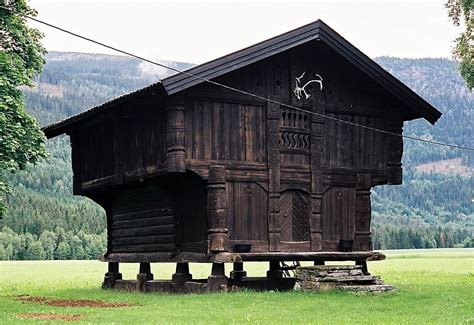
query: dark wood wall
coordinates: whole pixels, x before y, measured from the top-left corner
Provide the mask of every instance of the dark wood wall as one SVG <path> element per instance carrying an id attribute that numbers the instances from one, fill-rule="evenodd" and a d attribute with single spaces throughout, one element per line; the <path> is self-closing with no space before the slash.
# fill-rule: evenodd
<path id="1" fill-rule="evenodd" d="M 164 140 L 166 129 L 166 115 L 164 103 L 151 97 L 121 104 L 106 113 L 100 114 L 93 120 L 84 122 L 81 126 L 73 129 L 70 135 L 73 148 L 73 165 L 76 187 L 80 187 L 83 182 L 86 187 L 99 181 L 106 184 L 111 184 L 115 182 L 122 182 L 124 175 L 132 176 L 145 174 L 143 171 L 154 172 L 164 166 L 166 149 Z"/>
<path id="2" fill-rule="evenodd" d="M 386 183 L 399 184 L 401 180 L 401 158 L 404 142 L 400 138 L 322 118 L 320 114 L 333 118 L 401 134 L 405 109 L 399 101 L 347 61 L 322 43 L 312 42 L 216 78 L 221 83 L 298 107 L 295 109 L 205 83 L 196 86 L 162 100 L 158 97 L 148 96 L 118 106 L 108 112 L 82 124 L 71 132 L 76 193 L 114 186 L 116 194 L 112 209 L 111 238 L 114 252 L 172 250 L 205 251 L 207 246 L 206 183 L 211 165 L 225 166 L 226 225 L 230 251 L 234 242 L 252 241 L 258 251 L 337 250 L 341 239 L 355 240 L 355 249 L 370 250 L 370 190 L 372 186 Z M 294 96 L 295 80 L 304 72 L 303 84 L 318 74 L 323 77 L 323 91 L 314 83 L 307 90 L 311 97 L 298 99 Z M 165 186 L 157 183 L 150 187 L 140 186 L 140 180 L 157 179 L 166 174 Z M 135 227 L 134 221 L 153 224 L 150 229 Z M 161 215 L 159 209 L 170 211 Z"/>
<path id="3" fill-rule="evenodd" d="M 109 239 L 112 243 L 110 252 L 119 253 L 144 252 L 167 252 L 175 250 L 175 225 L 176 221 L 175 214 L 173 207 L 173 199 L 170 192 L 160 184 L 154 185 L 134 186 L 129 189 L 125 189 L 116 193 L 112 201 L 110 213 L 111 222 L 109 230 Z"/>

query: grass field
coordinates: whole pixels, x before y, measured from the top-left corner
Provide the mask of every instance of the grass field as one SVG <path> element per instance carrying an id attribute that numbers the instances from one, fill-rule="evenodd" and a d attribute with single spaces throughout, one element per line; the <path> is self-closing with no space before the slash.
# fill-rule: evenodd
<path id="1" fill-rule="evenodd" d="M 95 261 L 34 261 L 0 262 L 0 324 L 39 322 L 36 320 L 19 318 L 20 313 L 42 313 L 79 315 L 78 323 L 263 323 L 335 323 L 397 323 L 424 324 L 429 323 L 452 324 L 474 324 L 474 249 L 386 251 L 387 260 L 368 263 L 371 274 L 381 275 L 385 282 L 397 286 L 397 292 L 374 295 L 334 292 L 320 294 L 293 292 L 267 292 L 263 293 L 247 292 L 220 294 L 192 295 L 143 294 L 108 291 L 99 288 L 106 268 L 106 264 Z M 57 307 L 33 303 L 19 302 L 14 297 L 19 295 L 41 296 L 65 299 L 90 299 L 135 304 L 131 307 L 107 308 L 73 307 Z M 170 278 L 174 270 L 171 264 L 152 264 L 152 270 L 156 278 Z M 267 267 L 266 263 L 247 263 L 246 268 L 250 275 L 263 275 Z M 191 265 L 191 272 L 196 277 L 207 277 L 211 267 L 205 264 Z M 135 278 L 138 265 L 124 265 L 120 267 L 125 279 Z"/>

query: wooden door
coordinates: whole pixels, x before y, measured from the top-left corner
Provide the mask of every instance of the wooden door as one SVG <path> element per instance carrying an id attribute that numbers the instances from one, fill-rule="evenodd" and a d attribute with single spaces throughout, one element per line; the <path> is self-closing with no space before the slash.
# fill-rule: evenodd
<path id="1" fill-rule="evenodd" d="M 351 187 L 333 187 L 325 192 L 322 202 L 322 224 L 323 250 L 335 251 L 339 250 L 339 240 L 349 240 L 354 239 L 355 227 L 355 199 L 356 195 L 355 188 Z"/>
<path id="2" fill-rule="evenodd" d="M 308 217 L 308 196 L 305 192 L 298 190 L 288 190 L 283 192 L 280 199 L 281 221 L 281 242 L 300 242 L 309 241 L 310 235 L 310 231 Z"/>

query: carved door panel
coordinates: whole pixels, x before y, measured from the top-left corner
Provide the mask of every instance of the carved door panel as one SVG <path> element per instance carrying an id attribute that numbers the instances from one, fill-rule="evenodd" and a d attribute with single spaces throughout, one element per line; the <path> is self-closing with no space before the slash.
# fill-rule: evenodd
<path id="1" fill-rule="evenodd" d="M 280 200 L 281 222 L 281 241 L 292 242 L 308 241 L 310 236 L 308 216 L 308 197 L 306 193 L 298 190 L 287 190 L 282 193 Z"/>

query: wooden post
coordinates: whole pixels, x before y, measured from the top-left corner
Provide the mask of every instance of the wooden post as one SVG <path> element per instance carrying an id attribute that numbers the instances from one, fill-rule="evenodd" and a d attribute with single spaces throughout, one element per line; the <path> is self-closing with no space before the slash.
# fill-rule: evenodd
<path id="1" fill-rule="evenodd" d="M 107 289 L 110 288 L 114 288 L 116 280 L 120 280 L 122 279 L 122 275 L 119 271 L 119 263 L 117 262 L 109 262 L 108 265 L 108 271 L 105 275 L 104 280 L 102 287 Z"/>
<path id="2" fill-rule="evenodd" d="M 369 271 L 368 273 L 367 261 L 365 260 L 359 260 L 361 261 L 356 261 L 356 265 L 361 265 L 362 267 L 362 272 L 366 275 L 370 275 Z"/>
<path id="3" fill-rule="evenodd" d="M 322 173 L 323 145 L 324 121 L 321 117 L 312 114 L 311 119 L 311 143 L 310 150 L 311 172 L 311 187 L 309 221 L 311 234 L 310 239 L 310 251 L 322 251 L 322 233 L 321 220 L 322 202 L 323 190 Z M 324 114 L 324 103 L 314 100 L 313 99 L 312 107 L 313 111 Z"/>
<path id="4" fill-rule="evenodd" d="M 269 269 L 267 272 L 267 278 L 270 280 L 278 279 L 283 277 L 283 271 L 281 270 L 280 263 L 279 261 L 270 261 L 269 264 Z"/>
<path id="5" fill-rule="evenodd" d="M 228 230 L 226 227 L 226 210 L 227 206 L 226 187 L 225 181 L 226 173 L 224 166 L 211 165 L 209 169 L 209 176 L 207 188 L 207 199 L 208 235 L 208 250 L 212 253 L 227 251 L 227 244 Z"/>
<path id="6" fill-rule="evenodd" d="M 184 104 L 177 105 L 173 104 L 167 107 L 166 141 L 167 149 L 167 172 L 186 172 L 185 159 L 185 148 L 184 144 L 185 138 L 185 129 Z"/>
<path id="7" fill-rule="evenodd" d="M 384 135 L 385 137 L 388 151 L 387 156 L 387 166 L 386 170 L 388 182 L 390 184 L 402 184 L 402 165 L 401 160 L 403 152 L 403 138 L 400 136 L 388 135 Z M 397 121 L 391 120 L 388 126 L 388 131 L 394 133 L 402 135 L 403 129 L 403 121 Z"/>
<path id="8" fill-rule="evenodd" d="M 172 281 L 173 283 L 178 289 L 182 287 L 186 281 L 190 281 L 192 280 L 192 276 L 189 272 L 189 263 L 185 262 L 178 262 L 176 265 L 176 271 L 172 276 Z"/>
<path id="9" fill-rule="evenodd" d="M 358 174 L 357 177 L 356 196 L 355 227 L 354 250 L 359 251 L 363 251 L 372 250 L 372 246 L 370 226 L 371 222 L 371 203 L 370 199 L 371 189 L 371 174 Z"/>
<path id="10" fill-rule="evenodd" d="M 151 268 L 150 263 L 140 263 L 139 272 L 137 276 L 137 287 L 138 291 L 145 292 L 145 285 L 146 281 L 153 280 L 153 275 L 151 272 Z"/>
<path id="11" fill-rule="evenodd" d="M 269 177 L 268 206 L 268 225 L 269 251 L 280 251 L 280 239 L 281 241 L 280 226 L 281 222 L 280 217 L 280 157 L 279 132 L 279 124 L 281 116 L 281 110 L 279 104 L 268 102 L 267 107 L 267 160 Z"/>
<path id="12" fill-rule="evenodd" d="M 212 266 L 212 270 L 211 274 L 208 278 L 208 291 L 212 292 L 216 292 L 227 289 L 228 282 L 228 278 L 225 275 L 225 270 L 224 263 L 213 263 Z"/>
<path id="13" fill-rule="evenodd" d="M 244 270 L 243 266 L 243 262 L 234 262 L 233 265 L 233 271 L 231 271 L 230 275 L 231 279 L 238 281 L 241 281 L 243 277 L 247 276 L 247 272 L 245 271 Z"/>

